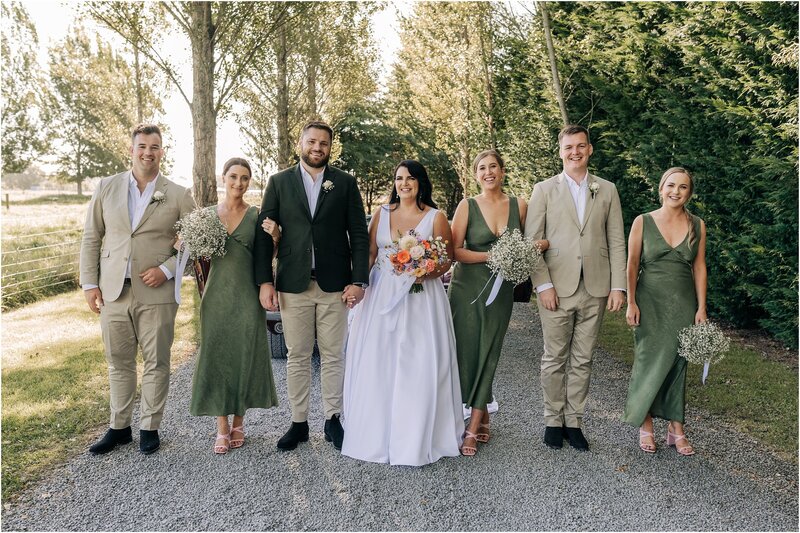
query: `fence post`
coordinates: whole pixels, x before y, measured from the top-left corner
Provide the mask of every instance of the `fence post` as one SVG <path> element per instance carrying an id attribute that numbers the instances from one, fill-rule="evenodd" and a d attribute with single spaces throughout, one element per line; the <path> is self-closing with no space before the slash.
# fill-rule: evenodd
<path id="1" fill-rule="evenodd" d="M 10 210 L 10 204 L 9 197 L 9 193 L 5 193 L 5 201 L 6 209 L 9 210 Z"/>

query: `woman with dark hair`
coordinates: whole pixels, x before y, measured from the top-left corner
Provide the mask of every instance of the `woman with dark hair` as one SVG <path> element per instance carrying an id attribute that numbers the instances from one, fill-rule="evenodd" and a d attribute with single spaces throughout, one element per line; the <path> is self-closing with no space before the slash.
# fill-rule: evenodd
<path id="1" fill-rule="evenodd" d="M 476 455 L 478 442 L 487 443 L 490 439 L 488 404 L 492 397 L 492 383 L 513 308 L 513 283 L 504 282 L 494 301 L 488 307 L 486 304 L 490 291 L 485 289 L 493 274 L 487 267 L 488 251 L 505 230 L 524 230 L 528 202 L 503 193 L 502 189 L 505 173 L 504 160 L 496 150 L 485 150 L 476 157 L 473 164 L 473 172 L 482 192 L 475 197 L 462 200 L 457 207 L 453 220 L 452 227 L 456 265 L 449 289 L 449 296 L 456 336 L 462 398 L 471 411 L 470 422 L 464 437 L 462 454 L 468 456 Z M 548 241 L 543 240 L 536 242 L 540 249 L 547 249 Z"/>
<path id="2" fill-rule="evenodd" d="M 446 216 L 437 209 L 432 197 L 432 187 L 424 166 L 414 160 L 404 160 L 396 167 L 390 203 L 375 210 L 370 223 L 370 282 L 363 302 L 354 308 L 347 344 L 344 390 L 344 414 L 345 436 L 341 453 L 354 458 L 374 462 L 418 466 L 435 462 L 442 457 L 458 455 L 464 429 L 452 322 L 447 297 L 440 276 L 449 269 L 450 260 L 430 270 L 421 278 L 395 274 L 389 258 L 393 241 L 413 230 L 422 239 L 442 238 L 447 244 L 448 257 L 452 258 L 451 234 Z M 414 282 L 422 285 L 422 291 L 411 291 Z"/>
<path id="3" fill-rule="evenodd" d="M 689 212 L 686 206 L 693 193 L 694 183 L 691 175 L 685 168 L 673 167 L 663 173 L 658 189 L 661 205 L 659 209 L 636 217 L 631 227 L 628 248 L 627 278 L 628 283 L 626 319 L 634 329 L 635 354 L 623 421 L 639 428 L 639 448 L 646 453 L 656 453 L 653 423 L 653 417 L 668 420 L 666 443 L 684 457 L 695 453 L 685 434 L 684 423 L 686 375 L 687 360 L 678 356 L 678 334 L 681 329 L 707 321 L 706 303 L 707 277 L 705 256 L 706 230 L 704 222 Z"/>
<path id="4" fill-rule="evenodd" d="M 225 256 L 212 258 L 211 268 L 200 306 L 200 346 L 194 374 L 190 409 L 191 415 L 217 416 L 217 434 L 213 449 L 216 454 L 223 454 L 244 444 L 244 415 L 248 408 L 269 408 L 277 405 L 277 395 L 273 379 L 264 313 L 259 301 L 253 266 L 253 250 L 258 214 L 257 207 L 248 205 L 243 199 L 251 180 L 250 164 L 242 158 L 234 158 L 225 163 L 223 174 L 226 195 L 222 203 L 205 209 L 214 209 L 228 233 Z"/>

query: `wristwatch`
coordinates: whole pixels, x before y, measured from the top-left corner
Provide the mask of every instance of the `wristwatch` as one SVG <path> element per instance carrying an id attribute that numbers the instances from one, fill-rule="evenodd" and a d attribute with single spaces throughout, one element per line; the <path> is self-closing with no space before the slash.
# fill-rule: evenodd
<path id="1" fill-rule="evenodd" d="M 359 287 L 364 290 L 370 285 L 368 283 L 360 282 L 355 282 L 351 284 Z"/>

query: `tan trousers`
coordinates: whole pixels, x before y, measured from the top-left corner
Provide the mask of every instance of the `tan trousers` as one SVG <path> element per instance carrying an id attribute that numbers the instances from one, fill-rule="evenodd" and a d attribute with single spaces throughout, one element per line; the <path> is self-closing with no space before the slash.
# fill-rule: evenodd
<path id="1" fill-rule="evenodd" d="M 101 309 L 100 321 L 109 373 L 110 395 L 110 428 L 121 429 L 131 425 L 133 406 L 137 383 L 136 358 L 137 346 L 141 347 L 143 363 L 140 410 L 140 428 L 146 430 L 157 430 L 160 426 L 169 388 L 170 352 L 174 337 L 174 325 L 178 304 L 141 304 L 134 299 L 130 287 L 125 286 L 118 299 L 112 302 L 107 301 Z"/>
<path id="2" fill-rule="evenodd" d="M 347 308 L 341 299 L 342 292 L 327 293 L 321 290 L 315 281 L 311 281 L 305 292 L 297 294 L 280 292 L 279 299 L 285 339 L 288 351 L 287 360 L 287 387 L 293 422 L 306 422 L 308 416 L 311 381 L 311 359 L 315 337 L 319 348 L 321 363 L 321 379 L 322 399 L 325 418 L 328 419 L 342 411 L 342 394 L 344 370 L 344 345 L 347 333 Z"/>
<path id="3" fill-rule="evenodd" d="M 541 365 L 541 381 L 544 403 L 544 414 L 546 426 L 563 426 L 577 428 L 581 427 L 589 387 L 593 353 L 607 302 L 607 297 L 597 298 L 587 293 L 582 277 L 578 287 L 573 295 L 566 297 L 559 296 L 559 306 L 553 313 L 542 306 L 541 301 L 537 301 L 543 331 L 544 349 Z"/>

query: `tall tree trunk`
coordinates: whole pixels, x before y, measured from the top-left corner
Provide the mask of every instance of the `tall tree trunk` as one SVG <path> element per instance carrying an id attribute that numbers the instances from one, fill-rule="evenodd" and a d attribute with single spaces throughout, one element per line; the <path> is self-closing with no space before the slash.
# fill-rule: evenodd
<path id="1" fill-rule="evenodd" d="M 314 120 L 319 118 L 317 100 L 317 89 L 316 85 L 317 74 L 318 54 L 316 48 L 316 43 L 311 43 L 311 47 L 312 51 L 309 57 L 306 72 L 307 92 L 308 120 Z"/>
<path id="2" fill-rule="evenodd" d="M 202 207 L 218 203 L 215 168 L 216 144 L 216 111 L 214 105 L 214 50 L 213 39 L 214 29 L 210 2 L 192 2 L 190 6 L 192 46 L 193 76 L 193 98 L 191 106 L 193 125 L 194 151 L 193 169 L 194 197 L 197 204 Z"/>
<path id="3" fill-rule="evenodd" d="M 481 59 L 482 67 L 484 96 L 486 100 L 486 121 L 490 139 L 491 149 L 497 149 L 497 141 L 496 128 L 494 122 L 494 101 L 492 77 L 490 67 L 493 54 L 493 34 L 491 22 L 491 5 L 489 2 L 484 10 L 482 5 L 481 22 L 479 29 L 479 44 L 481 52 Z"/>
<path id="4" fill-rule="evenodd" d="M 570 124 L 563 95 L 563 93 L 558 71 L 550 27 L 550 22 L 545 2 L 538 1 L 536 4 L 541 14 L 543 24 L 544 34 L 548 52 L 549 61 L 551 68 L 553 87 L 562 117 L 563 124 L 566 125 Z"/>
<path id="5" fill-rule="evenodd" d="M 287 56 L 288 56 L 286 29 L 284 24 L 277 29 L 276 50 L 276 115 L 277 143 L 278 152 L 277 157 L 278 170 L 282 170 L 292 165 L 292 146 L 289 129 L 289 106 Z"/>
<path id="6" fill-rule="evenodd" d="M 140 51 L 138 41 L 134 45 L 134 66 L 136 90 L 137 108 L 137 123 L 142 124 L 144 120 L 143 101 L 143 93 L 141 77 Z"/>

